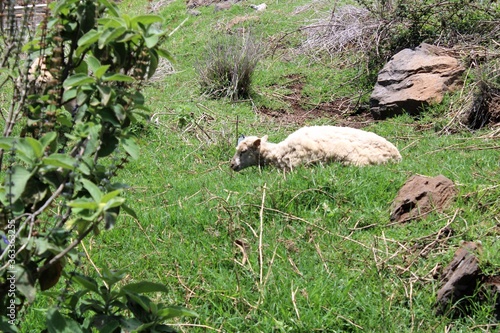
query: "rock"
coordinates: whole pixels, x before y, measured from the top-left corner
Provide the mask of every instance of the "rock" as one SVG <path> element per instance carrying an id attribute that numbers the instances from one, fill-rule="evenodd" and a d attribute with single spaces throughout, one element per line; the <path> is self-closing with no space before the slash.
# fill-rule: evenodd
<path id="1" fill-rule="evenodd" d="M 233 4 L 229 1 L 225 1 L 225 2 L 216 3 L 214 6 L 214 11 L 217 12 L 223 10 L 227 10 L 231 8 Z"/>
<path id="2" fill-rule="evenodd" d="M 190 15 L 194 16 L 198 16 L 202 14 L 199 10 L 194 9 L 190 9 L 186 12 Z"/>
<path id="3" fill-rule="evenodd" d="M 434 177 L 428 177 L 420 175 L 414 175 L 407 181 L 399 191 L 392 205 L 391 213 L 390 217 L 391 221 L 404 222 L 421 216 L 435 209 L 442 212 L 447 206 L 455 196 L 457 191 L 452 181 L 446 177 L 442 175 Z"/>
<path id="4" fill-rule="evenodd" d="M 442 286 L 437 293 L 437 314 L 443 314 L 449 305 L 469 296 L 473 295 L 480 281 L 481 271 L 478 264 L 478 260 L 474 253 L 481 248 L 480 244 L 473 242 L 465 242 L 456 252 L 452 261 L 443 272 L 441 282 Z"/>
<path id="5" fill-rule="evenodd" d="M 500 319 L 500 275 L 496 275 L 496 276 L 487 277 L 483 285 L 484 287 L 484 292 L 485 296 L 483 297 L 485 300 L 490 299 L 495 299 L 496 301 L 494 305 L 494 313 L 496 317 L 496 320 L 499 321 Z"/>
<path id="6" fill-rule="evenodd" d="M 370 100 L 371 113 L 375 119 L 383 119 L 408 112 L 411 116 L 419 114 L 424 106 L 440 103 L 445 93 L 456 89 L 462 84 L 461 76 L 465 69 L 456 58 L 452 57 L 446 49 L 424 43 L 414 49 L 405 49 L 394 55 L 378 74 L 377 82 L 372 93 Z"/>
<path id="7" fill-rule="evenodd" d="M 493 308 L 493 313 L 498 321 L 500 318 L 500 275 L 486 276 L 481 270 L 477 256 L 482 249 L 481 242 L 464 242 L 460 248 L 455 253 L 453 259 L 450 263 L 443 271 L 440 283 L 440 288 L 437 293 L 436 308 L 436 314 L 440 315 L 445 314 L 451 317 L 470 315 L 470 311 L 479 304 L 490 304 Z"/>

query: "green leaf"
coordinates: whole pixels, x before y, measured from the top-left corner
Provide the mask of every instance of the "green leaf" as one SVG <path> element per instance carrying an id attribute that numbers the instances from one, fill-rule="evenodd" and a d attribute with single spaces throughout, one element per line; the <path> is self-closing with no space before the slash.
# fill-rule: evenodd
<path id="1" fill-rule="evenodd" d="M 117 40 L 117 42 L 122 43 L 128 42 L 129 41 L 135 38 L 139 38 L 141 35 L 137 33 L 128 31 L 122 37 Z"/>
<path id="2" fill-rule="evenodd" d="M 90 172 L 89 167 L 83 163 L 79 162 L 74 158 L 68 155 L 55 153 L 50 155 L 42 159 L 43 164 L 56 167 L 61 167 L 65 169 L 74 170 L 76 168 L 84 174 L 89 176 Z"/>
<path id="3" fill-rule="evenodd" d="M 101 49 L 105 46 L 109 44 L 122 36 L 127 30 L 125 27 L 121 26 L 117 27 L 110 27 L 105 30 L 101 35 L 98 40 L 98 48 Z"/>
<path id="4" fill-rule="evenodd" d="M 113 91 L 111 87 L 107 86 L 99 85 L 97 85 L 97 87 L 101 95 L 101 103 L 105 106 L 107 106 L 112 96 Z"/>
<path id="5" fill-rule="evenodd" d="M 155 73 L 158 66 L 159 61 L 157 53 L 156 54 L 155 50 L 150 50 L 150 62 L 148 70 L 148 78 L 151 78 Z"/>
<path id="6" fill-rule="evenodd" d="M 79 273 L 76 273 L 73 277 L 73 281 L 77 282 L 79 284 L 86 289 L 92 291 L 96 293 L 99 293 L 99 288 L 97 283 L 95 280 L 88 276 L 83 275 Z"/>
<path id="7" fill-rule="evenodd" d="M 99 60 L 96 57 L 92 56 L 88 56 L 85 60 L 90 70 L 95 73 L 101 66 L 101 64 Z"/>
<path id="8" fill-rule="evenodd" d="M 115 136 L 110 134 L 110 135 L 105 137 L 100 146 L 100 148 L 97 153 L 99 158 L 100 157 L 104 157 L 109 155 L 114 152 L 118 145 L 118 140 Z"/>
<path id="9" fill-rule="evenodd" d="M 158 44 L 159 40 L 159 35 L 155 34 L 153 35 L 151 35 L 144 38 L 146 46 L 149 48 L 153 48 L 154 47 Z"/>
<path id="10" fill-rule="evenodd" d="M 121 317 L 115 316 L 96 314 L 92 319 L 92 324 L 97 328 L 99 333 L 108 333 L 121 332 L 125 332 L 121 326 L 122 330 L 116 330 L 121 327 L 120 322 L 118 319 Z"/>
<path id="11" fill-rule="evenodd" d="M 139 147 L 135 141 L 133 137 L 124 137 L 126 138 L 121 138 L 121 143 L 125 150 L 131 157 L 131 158 L 135 160 L 138 159 L 139 155 Z"/>
<path id="12" fill-rule="evenodd" d="M 198 314 L 195 312 L 186 308 L 178 306 L 171 306 L 164 308 L 160 309 L 157 313 L 158 317 L 162 317 L 162 320 L 167 320 L 172 318 L 184 316 L 191 317 L 198 317 Z"/>
<path id="13" fill-rule="evenodd" d="M 161 48 L 157 48 L 156 51 L 158 54 L 160 56 L 167 59 L 168 60 L 173 63 L 175 62 L 173 56 L 166 50 Z"/>
<path id="14" fill-rule="evenodd" d="M 102 31 L 103 31 L 109 28 L 114 28 L 123 27 L 128 28 L 127 24 L 129 20 L 124 17 L 103 17 L 98 19 L 98 24 L 102 27 Z"/>
<path id="15" fill-rule="evenodd" d="M 5 171 L 5 175 L 3 187 L 4 191 L 0 192 L 0 201 L 6 206 L 17 201 L 21 196 L 25 189 L 29 179 L 31 178 L 32 173 L 20 166 L 15 166 Z"/>
<path id="16" fill-rule="evenodd" d="M 100 206 L 102 206 L 104 211 L 109 210 L 109 209 L 121 206 L 125 201 L 127 199 L 119 197 L 118 198 L 114 198 L 110 200 L 105 204 L 101 204 Z"/>
<path id="17" fill-rule="evenodd" d="M 112 229 L 116 223 L 117 216 L 119 216 L 116 213 L 112 212 L 107 212 L 107 210 L 104 214 L 105 225 L 105 229 L 108 230 Z"/>
<path id="18" fill-rule="evenodd" d="M 41 158 L 43 155 L 43 150 L 44 148 L 42 144 L 37 140 L 30 137 L 26 137 L 25 139 L 24 137 L 24 141 L 30 145 L 28 146 L 30 146 L 35 158 Z"/>
<path id="19" fill-rule="evenodd" d="M 19 331 L 17 327 L 9 322 L 9 317 L 8 319 L 7 315 L 3 315 L 5 316 L 0 316 L 0 332 L 18 333 Z"/>
<path id="20" fill-rule="evenodd" d="M 112 108 L 115 116 L 122 124 L 124 120 L 125 120 L 127 115 L 125 110 L 123 106 L 119 104 L 115 104 Z"/>
<path id="21" fill-rule="evenodd" d="M 20 159 L 26 163 L 30 164 L 34 164 L 35 162 L 43 153 L 41 144 L 36 140 L 32 138 L 28 137 L 26 138 L 16 139 L 16 143 L 12 145 L 17 149 L 17 155 Z"/>
<path id="22" fill-rule="evenodd" d="M 88 46 L 89 45 L 93 44 L 98 40 L 101 33 L 100 33 L 94 29 L 92 29 L 82 36 L 78 41 L 77 45 L 80 47 Z"/>
<path id="23" fill-rule="evenodd" d="M 61 314 L 57 308 L 54 307 L 49 309 L 46 315 L 46 323 L 47 329 L 49 333 L 83 333 L 83 332 L 80 326 L 77 322 L 70 318 L 65 317 Z"/>
<path id="24" fill-rule="evenodd" d="M 137 294 L 131 292 L 125 291 L 125 296 L 127 300 L 127 306 L 130 311 L 134 314 L 134 316 L 142 322 L 145 323 L 152 321 L 152 318 L 155 314 L 152 313 L 151 305 L 151 301 L 148 297 Z"/>
<path id="25" fill-rule="evenodd" d="M 134 82 L 134 78 L 133 78 L 130 76 L 123 74 L 116 74 L 106 73 L 108 74 L 104 74 L 102 78 L 103 81 L 109 81 L 128 82 Z"/>
<path id="26" fill-rule="evenodd" d="M 17 139 L 9 137 L 1 137 L 0 140 L 0 149 L 9 150 L 12 146 L 15 140 L 17 143 Z"/>
<path id="27" fill-rule="evenodd" d="M 94 210 L 98 209 L 99 206 L 98 203 L 91 201 L 90 201 L 83 199 L 77 199 L 68 202 L 67 205 L 74 208 L 87 209 Z"/>
<path id="28" fill-rule="evenodd" d="M 166 285 L 159 283 L 144 281 L 140 281 L 142 282 L 132 283 L 128 284 L 122 287 L 121 290 L 127 292 L 140 294 L 144 293 L 157 292 L 168 292 L 169 290 Z"/>
<path id="29" fill-rule="evenodd" d="M 105 74 L 108 69 L 109 69 L 110 65 L 103 65 L 105 66 L 100 66 L 95 72 L 94 70 L 94 75 L 99 79 Z"/>
<path id="30" fill-rule="evenodd" d="M 96 82 L 94 78 L 82 73 L 78 73 L 71 76 L 66 79 L 63 83 L 63 87 L 67 89 L 68 88 L 80 86 L 94 83 Z"/>
<path id="31" fill-rule="evenodd" d="M 77 90 L 75 89 L 68 89 L 63 92 L 63 102 L 65 103 L 71 100 L 76 98 L 77 96 Z"/>
<path id="32" fill-rule="evenodd" d="M 101 198 L 100 203 L 107 203 L 112 199 L 116 197 L 121 194 L 122 191 L 118 189 L 107 193 Z"/>
<path id="33" fill-rule="evenodd" d="M 36 238 L 34 241 L 35 246 L 36 250 L 36 254 L 40 256 L 46 254 L 44 253 L 48 251 L 54 254 L 56 254 L 64 250 L 49 241 L 48 239 L 44 238 Z"/>
<path id="34" fill-rule="evenodd" d="M 35 280 L 32 275 L 30 269 L 26 269 L 26 267 L 21 265 L 14 265 L 15 276 L 14 277 L 17 290 L 23 295 L 24 295 L 30 304 L 35 300 L 36 295 Z M 7 282 L 10 275 L 14 275 L 7 273 Z"/>
<path id="35" fill-rule="evenodd" d="M 55 132 L 49 132 L 40 138 L 40 142 L 42 145 L 43 150 L 45 150 L 57 137 L 57 133 Z"/>
<path id="36" fill-rule="evenodd" d="M 127 205 L 126 204 L 122 204 L 121 207 L 124 211 L 133 217 L 134 219 L 138 220 L 138 217 L 134 210 Z"/>
<path id="37" fill-rule="evenodd" d="M 92 221 L 89 221 L 88 222 L 89 218 L 74 218 L 67 221 L 64 226 L 65 230 L 72 230 L 76 227 L 77 233 L 81 234 L 87 230 L 88 228 L 92 223 Z M 74 211 L 75 215 L 77 214 L 76 210 L 78 209 L 74 207 Z M 90 219 L 91 219 L 92 220 L 92 216 Z"/>
<path id="38" fill-rule="evenodd" d="M 48 156 L 43 159 L 43 164 L 57 167 L 61 167 L 65 169 L 73 170 L 77 165 L 78 167 L 78 163 L 76 159 L 70 156 L 63 154 L 56 153 Z"/>
<path id="39" fill-rule="evenodd" d="M 96 203 L 100 203 L 103 197 L 103 193 L 101 191 L 98 186 L 89 180 L 85 179 L 81 179 L 82 184 L 85 189 L 89 192 L 93 199 Z"/>
<path id="40" fill-rule="evenodd" d="M 102 270 L 102 278 L 109 286 L 111 289 L 111 286 L 122 280 L 126 275 L 126 271 L 116 270 L 110 270 L 106 267 L 105 266 Z"/>
<path id="41" fill-rule="evenodd" d="M 115 17 L 119 17 L 120 15 L 117 8 L 115 4 L 110 2 L 107 0 L 100 0 L 100 3 L 106 7 L 108 14 L 110 14 Z"/>
<path id="42" fill-rule="evenodd" d="M 135 25 L 139 23 L 140 23 L 146 26 L 155 23 L 163 22 L 163 18 L 161 16 L 155 15 L 138 15 L 140 16 L 133 17 L 131 21 L 131 24 Z"/>

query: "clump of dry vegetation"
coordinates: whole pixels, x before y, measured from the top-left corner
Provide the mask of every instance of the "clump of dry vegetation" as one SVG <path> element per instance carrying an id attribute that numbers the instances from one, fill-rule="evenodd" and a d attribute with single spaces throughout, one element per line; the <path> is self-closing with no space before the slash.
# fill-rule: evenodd
<path id="1" fill-rule="evenodd" d="M 316 54 L 324 52 L 333 55 L 352 49 L 365 50 L 370 47 L 375 32 L 380 29 L 382 22 L 377 20 L 367 9 L 350 5 L 347 5 L 339 8 L 335 8 L 327 17 L 317 19 L 311 24 L 307 26 L 304 30 L 306 37 L 300 48 L 305 52 Z"/>
<path id="2" fill-rule="evenodd" d="M 251 88 L 252 76 L 260 57 L 260 50 L 261 46 L 254 38 L 247 34 L 243 35 L 222 35 L 215 38 L 208 43 L 204 57 L 196 65 L 199 76 L 199 82 L 202 93 L 212 98 L 222 98 L 227 97 L 233 100 L 244 99 L 249 97 Z"/>

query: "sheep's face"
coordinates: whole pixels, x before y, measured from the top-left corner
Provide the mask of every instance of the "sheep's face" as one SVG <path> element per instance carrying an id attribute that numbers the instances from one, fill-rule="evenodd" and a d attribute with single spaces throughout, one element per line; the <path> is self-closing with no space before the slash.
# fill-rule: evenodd
<path id="1" fill-rule="evenodd" d="M 239 171 L 247 167 L 260 165 L 263 161 L 260 161 L 260 148 L 261 142 L 265 141 L 268 137 L 259 138 L 255 136 L 248 137 L 242 137 L 239 141 L 238 145 L 236 149 L 236 153 L 231 161 L 231 168 L 235 171 Z"/>

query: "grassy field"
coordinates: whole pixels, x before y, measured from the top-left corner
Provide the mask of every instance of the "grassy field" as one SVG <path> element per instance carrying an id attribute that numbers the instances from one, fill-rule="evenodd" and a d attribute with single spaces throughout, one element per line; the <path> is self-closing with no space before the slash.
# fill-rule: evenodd
<path id="1" fill-rule="evenodd" d="M 479 332 L 499 330 L 492 316 L 491 302 L 479 303 L 470 316 L 454 319 L 434 315 L 439 271 L 448 264 L 462 241 L 482 241 L 481 268 L 486 272 L 498 272 L 500 268 L 499 144 L 498 137 L 490 139 L 491 129 L 444 134 L 439 129 L 449 121 L 445 110 L 459 99 L 460 92 L 445 99 L 446 106 L 430 110 L 430 115 L 416 119 L 406 116 L 378 122 L 351 119 L 352 124 L 385 136 L 401 150 L 402 163 L 360 168 L 335 165 L 300 168 L 286 174 L 271 168 L 261 170 L 254 168 L 235 173 L 228 167 L 238 134 L 259 135 L 269 134 L 270 141 L 277 142 L 299 127 L 312 124 L 345 124 L 346 119 L 337 115 L 297 119 L 266 116 L 261 110 L 289 111 L 293 78 L 300 77 L 302 106 L 306 111 L 321 103 L 359 95 L 365 87 L 356 86 L 356 70 L 335 58 L 318 60 L 297 51 L 303 35 L 295 30 L 329 14 L 334 2 L 288 1 L 270 1 L 266 11 L 258 14 L 243 0 L 227 11 L 214 12 L 213 6 L 199 8 L 200 16 L 188 16 L 184 0 L 174 0 L 159 9 L 171 29 L 179 28 L 165 44 L 176 59 L 175 72 L 162 75 L 145 90 L 152 112 L 158 114 L 158 124 L 151 124 L 140 130 L 141 157 L 120 173 L 120 180 L 129 184 L 128 203 L 137 213 L 139 220 L 123 214 L 114 229 L 83 241 L 90 260 L 82 267 L 87 273 L 96 274 L 91 261 L 98 267 L 128 270 L 127 280 L 151 280 L 167 284 L 172 291 L 160 301 L 196 310 L 200 318 L 182 320 L 172 324 L 181 332 Z M 206 99 L 199 93 L 195 63 L 202 57 L 206 43 L 215 33 L 224 33 L 237 17 L 245 17 L 236 27 L 249 30 L 266 45 L 280 45 L 279 49 L 266 49 L 255 73 L 252 99 L 239 102 Z M 459 192 L 456 200 L 445 212 L 433 212 L 421 220 L 398 225 L 389 221 L 390 207 L 399 189 L 409 177 L 416 174 L 434 176 L 442 174 L 455 182 Z M 124 0 L 120 5 L 124 11 L 136 12 L 146 11 L 146 1 Z M 24 332 L 37 332 L 43 316 L 34 305 L 28 317 L 35 328 L 25 328 Z M 441 232 L 448 227 L 453 231 L 443 237 Z M 360 99 L 367 101 L 369 90 Z"/>

